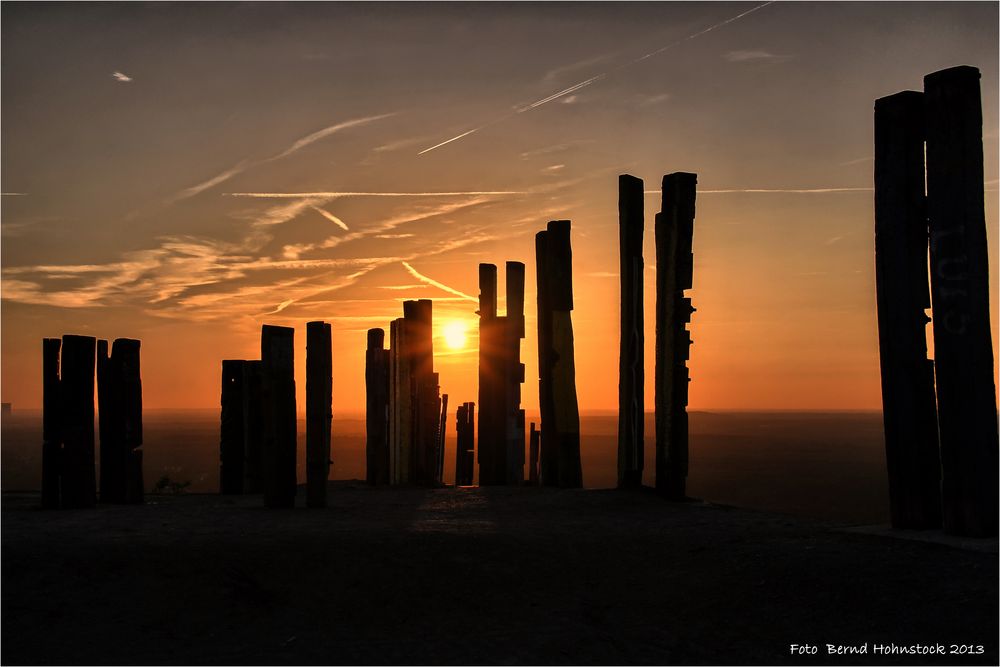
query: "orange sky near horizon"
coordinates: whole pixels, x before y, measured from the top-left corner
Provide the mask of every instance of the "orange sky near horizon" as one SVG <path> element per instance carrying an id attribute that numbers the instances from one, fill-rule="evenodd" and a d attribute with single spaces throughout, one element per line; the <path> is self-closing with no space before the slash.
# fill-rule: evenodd
<path id="1" fill-rule="evenodd" d="M 502 313 L 505 260 L 526 263 L 523 408 L 538 409 L 534 236 L 550 219 L 572 219 L 577 387 L 581 410 L 617 409 L 619 317 L 617 175 L 628 172 L 645 180 L 646 408 L 654 401 L 654 220 L 663 173 L 695 171 L 700 179 L 695 227 L 690 406 L 691 410 L 875 410 L 881 407 L 875 304 L 872 181 L 872 111 L 875 98 L 921 86 L 923 74 L 965 62 L 982 68 L 991 303 L 998 303 L 997 5 L 774 3 L 727 24 L 755 3 L 579 4 L 568 14 L 550 6 L 489 4 L 478 6 L 285 5 L 145 6 L 3 6 L 3 100 L 0 394 L 17 409 L 41 407 L 41 338 L 69 333 L 141 339 L 146 408 L 216 408 L 223 358 L 258 358 L 261 323 L 295 326 L 298 405 L 304 411 L 305 321 L 333 323 L 334 414 L 363 411 L 365 331 L 401 316 L 404 299 L 434 299 L 435 367 L 452 406 L 477 399 L 477 265 L 497 263 Z M 449 350 L 442 329 L 455 320 L 467 323 L 467 347 Z M 330 41 L 331 26 L 351 28 Z M 996 360 L 997 314 L 991 312 Z"/>

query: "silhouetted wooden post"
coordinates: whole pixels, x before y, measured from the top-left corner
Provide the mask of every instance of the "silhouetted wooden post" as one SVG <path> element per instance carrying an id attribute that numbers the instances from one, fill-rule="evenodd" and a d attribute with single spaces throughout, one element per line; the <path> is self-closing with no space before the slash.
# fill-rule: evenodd
<path id="1" fill-rule="evenodd" d="M 386 350 L 383 349 L 385 336 L 384 329 L 374 328 L 367 331 L 366 372 L 366 447 L 367 481 L 371 484 L 386 484 L 390 481 L 389 458 L 388 398 L 389 378 Z"/>
<path id="2" fill-rule="evenodd" d="M 565 488 L 582 487 L 582 472 L 580 454 L 579 413 L 575 382 L 574 346 L 571 313 L 573 308 L 572 255 L 570 239 L 571 223 L 568 219 L 548 222 L 543 242 L 545 253 L 544 264 L 547 314 L 545 318 L 550 328 L 544 337 L 550 346 L 547 352 L 545 364 L 551 395 L 550 412 L 553 429 L 545 424 L 545 408 L 543 408 L 542 435 L 543 458 L 545 457 L 546 439 L 551 435 L 557 447 L 557 467 L 558 485 Z M 552 483 L 545 480 L 545 469 L 543 466 L 542 483 Z M 539 334 L 539 345 L 543 345 L 543 335 Z"/>
<path id="3" fill-rule="evenodd" d="M 925 309 L 930 307 L 927 264 L 928 227 L 924 191 L 924 113 L 922 92 L 907 91 L 876 100 L 874 120 L 875 142 L 875 240 L 877 300 L 884 428 L 892 526 L 896 528 L 933 528 L 941 526 L 940 465 L 933 362 L 927 358 Z"/>
<path id="4" fill-rule="evenodd" d="M 95 506 L 96 500 L 94 418 L 95 350 L 96 338 L 87 336 L 65 335 L 62 340 L 61 387 L 62 440 L 63 438 L 61 499 L 63 508 L 82 508 Z"/>
<path id="5" fill-rule="evenodd" d="M 124 499 L 124 468 L 123 443 L 120 436 L 119 389 L 117 381 L 117 373 L 113 370 L 108 341 L 101 339 L 96 344 L 97 415 L 98 419 L 99 455 L 99 502 L 104 503 L 121 503 Z"/>
<path id="6" fill-rule="evenodd" d="M 408 321 L 404 318 L 398 318 L 390 324 L 390 407 L 392 418 L 390 425 L 390 456 L 391 480 L 393 484 L 407 484 L 410 478 L 413 426 L 412 383 L 412 362 Z"/>
<path id="7" fill-rule="evenodd" d="M 506 483 L 505 457 L 506 449 L 503 410 L 504 401 L 502 356 L 503 352 L 505 328 L 497 315 L 497 266 L 484 263 L 479 265 L 479 391 L 479 485 L 500 485 Z"/>
<path id="8" fill-rule="evenodd" d="M 43 430 L 42 457 L 42 507 L 56 510 L 61 504 L 61 480 L 62 406 L 60 380 L 60 354 L 61 340 L 57 338 L 44 338 L 43 343 Z"/>
<path id="9" fill-rule="evenodd" d="M 643 180 L 629 175 L 620 175 L 619 180 L 619 214 L 621 315 L 620 338 L 618 452 L 618 486 L 622 488 L 641 487 L 644 463 L 644 347 L 643 288 L 644 268 L 642 252 L 644 227 L 643 206 Z"/>
<path id="10" fill-rule="evenodd" d="M 475 403 L 467 402 L 457 408 L 456 432 L 457 436 L 456 453 L 456 471 L 455 486 L 467 486 L 472 484 L 474 479 L 475 451 L 474 441 L 475 435 Z"/>
<path id="11" fill-rule="evenodd" d="M 140 358 L 140 340 L 120 338 L 113 342 L 111 357 L 118 373 L 120 427 L 122 431 L 124 466 L 124 503 L 141 504 L 144 498 L 143 467 L 143 412 Z"/>
<path id="12" fill-rule="evenodd" d="M 326 493 L 331 461 L 330 457 L 332 408 L 332 347 L 331 324 L 321 321 L 307 322 L 306 377 L 306 441 L 307 507 L 322 508 L 326 506 Z"/>
<path id="13" fill-rule="evenodd" d="M 656 445 L 656 487 L 658 492 L 671 500 L 683 500 L 686 496 L 686 480 L 688 469 L 688 419 L 687 412 L 689 375 L 687 365 L 692 341 L 686 327 L 694 311 L 689 298 L 684 297 L 684 290 L 692 288 L 693 266 L 692 244 L 697 178 L 695 174 L 679 172 L 664 176 L 662 187 L 662 207 L 655 220 L 656 266 L 656 365 L 655 373 Z"/>
<path id="14" fill-rule="evenodd" d="M 505 267 L 506 293 L 505 337 L 503 361 L 505 369 L 504 376 L 504 399 L 506 483 L 510 485 L 520 485 L 524 483 L 525 445 L 524 413 L 521 409 L 521 385 L 524 381 L 524 366 L 521 362 L 520 351 L 521 339 L 525 338 L 524 308 L 525 266 L 522 262 L 507 261 Z"/>
<path id="15" fill-rule="evenodd" d="M 244 469 L 243 494 L 254 494 L 261 493 L 263 489 L 262 473 L 263 425 L 264 406 L 263 401 L 263 363 L 259 360 L 248 360 L 243 363 L 243 422 L 244 444 Z"/>
<path id="16" fill-rule="evenodd" d="M 433 320 L 432 301 L 427 299 L 404 302 L 404 316 L 410 348 L 412 373 L 410 388 L 413 408 L 412 447 L 410 466 L 410 480 L 416 484 L 431 485 L 435 483 L 437 464 L 436 448 L 440 407 L 437 377 L 433 370 Z"/>
<path id="17" fill-rule="evenodd" d="M 536 430 L 535 424 L 533 421 L 530 425 L 529 452 L 529 484 L 533 485 L 537 485 L 539 481 L 538 461 L 539 455 L 539 440 L 540 432 Z"/>
<path id="18" fill-rule="evenodd" d="M 437 467 L 436 482 L 439 484 L 443 483 L 443 473 L 445 454 L 446 427 L 447 421 L 448 394 L 441 395 L 441 410 L 438 428 L 437 449 Z"/>
<path id="19" fill-rule="evenodd" d="M 552 311 L 548 294 L 549 288 L 548 231 L 536 232 L 536 262 L 537 326 L 538 330 L 537 343 L 538 353 L 540 428 L 540 455 L 539 464 L 540 484 L 550 486 L 558 486 L 558 442 L 555 428 L 554 403 L 551 374 L 553 361 L 552 340 Z"/>
<path id="20" fill-rule="evenodd" d="M 942 468 L 943 525 L 948 533 L 977 536 L 996 536 L 998 529 L 998 425 L 989 312 L 990 298 L 984 204 L 984 180 L 979 69 L 963 65 L 930 74 L 924 78 L 925 94 L 927 183 L 934 346 Z"/>
<path id="21" fill-rule="evenodd" d="M 242 494 L 244 489 L 245 463 L 246 459 L 245 452 L 244 388 L 245 384 L 244 360 L 222 360 L 221 394 L 220 461 L 220 494 Z"/>
<path id="22" fill-rule="evenodd" d="M 262 325 L 261 350 L 263 372 L 264 434 L 262 452 L 262 465 L 264 500 L 266 506 L 274 508 L 294 508 L 297 481 L 296 466 L 296 438 L 297 424 L 294 371 L 294 328 Z"/>

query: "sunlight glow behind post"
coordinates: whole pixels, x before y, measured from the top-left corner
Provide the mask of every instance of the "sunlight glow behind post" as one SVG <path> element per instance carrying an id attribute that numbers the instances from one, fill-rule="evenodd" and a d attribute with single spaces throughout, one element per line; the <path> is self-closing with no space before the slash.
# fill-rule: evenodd
<path id="1" fill-rule="evenodd" d="M 448 348 L 455 350 L 464 349 L 466 342 L 466 323 L 459 320 L 454 320 L 445 325 L 442 332 L 443 337 Z"/>

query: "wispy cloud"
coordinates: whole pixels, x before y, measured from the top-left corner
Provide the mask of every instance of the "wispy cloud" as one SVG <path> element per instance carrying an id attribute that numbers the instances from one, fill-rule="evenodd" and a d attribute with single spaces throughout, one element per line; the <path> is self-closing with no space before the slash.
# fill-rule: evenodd
<path id="1" fill-rule="evenodd" d="M 745 62 L 758 61 L 779 62 L 788 60 L 792 56 L 775 54 L 765 50 L 733 50 L 724 54 L 723 58 L 730 62 Z"/>
<path id="2" fill-rule="evenodd" d="M 114 71 L 111 75 L 116 81 L 124 83 L 131 82 L 133 81 L 133 78 L 120 71 Z"/>
<path id="3" fill-rule="evenodd" d="M 584 80 L 555 92 L 538 100 L 518 107 L 512 112 L 503 115 L 489 122 L 482 124 L 420 151 L 416 155 L 423 155 L 459 140 L 479 131 L 504 121 L 516 115 L 528 112 L 556 100 L 572 94 L 579 90 L 598 82 L 619 71 L 658 55 L 666 51 L 740 19 L 773 3 L 774 0 L 770 0 L 729 18 L 656 49 L 605 72 L 597 74 Z"/>
<path id="4" fill-rule="evenodd" d="M 637 96 L 637 104 L 641 107 L 645 107 L 657 105 L 667 101 L 671 98 L 671 95 L 667 93 L 658 93 L 660 94 L 646 95 L 641 94 Z"/>
<path id="5" fill-rule="evenodd" d="M 837 166 L 850 166 L 869 162 L 873 162 L 874 158 L 873 156 L 867 156 L 863 157 L 854 159 L 839 163 Z"/>
<path id="6" fill-rule="evenodd" d="M 542 77 L 542 81 L 546 83 L 550 83 L 558 80 L 565 75 L 582 69 L 586 69 L 606 62 L 613 57 L 609 54 L 602 55 L 591 57 L 568 64 L 555 67 L 546 72 Z"/>
<path id="7" fill-rule="evenodd" d="M 468 301 L 478 303 L 478 299 L 437 281 L 419 272 L 411 266 L 407 261 L 401 263 L 407 271 L 413 276 L 419 280 Z"/>
<path id="8" fill-rule="evenodd" d="M 311 208 L 322 215 L 324 217 L 331 222 L 335 224 L 344 230 L 349 232 L 349 227 L 338 217 L 321 208 L 316 206 L 312 206 Z"/>
<path id="9" fill-rule="evenodd" d="M 4 193 L 0 193 L 0 196 L 27 196 L 27 193 L 19 192 L 2 192 Z"/>
<path id="10" fill-rule="evenodd" d="M 285 158 L 316 142 L 343 130 L 364 125 L 393 116 L 395 113 L 388 113 L 353 119 L 332 125 L 312 133 L 295 141 L 286 149 L 274 155 L 255 161 L 245 160 L 213 177 L 199 184 L 182 190 L 168 201 L 176 201 L 186 199 L 224 182 L 252 167 Z"/>

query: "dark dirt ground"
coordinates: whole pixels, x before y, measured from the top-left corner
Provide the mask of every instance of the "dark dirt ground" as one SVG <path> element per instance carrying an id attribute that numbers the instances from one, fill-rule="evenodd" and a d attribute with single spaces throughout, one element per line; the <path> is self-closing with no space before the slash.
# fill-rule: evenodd
<path id="1" fill-rule="evenodd" d="M 37 493 L 4 493 L 2 507 L 2 663 L 14 664 L 997 664 L 998 578 L 996 553 L 845 531 L 843 526 L 696 502 L 671 505 L 647 491 L 627 493 L 611 490 L 370 488 L 359 482 L 334 482 L 326 509 L 265 510 L 258 496 L 148 496 L 146 505 L 52 512 L 39 510 Z M 827 643 L 859 645 L 866 643 L 984 645 L 981 656 L 894 657 L 825 655 Z M 817 656 L 791 656 L 791 643 L 818 645 Z"/>

